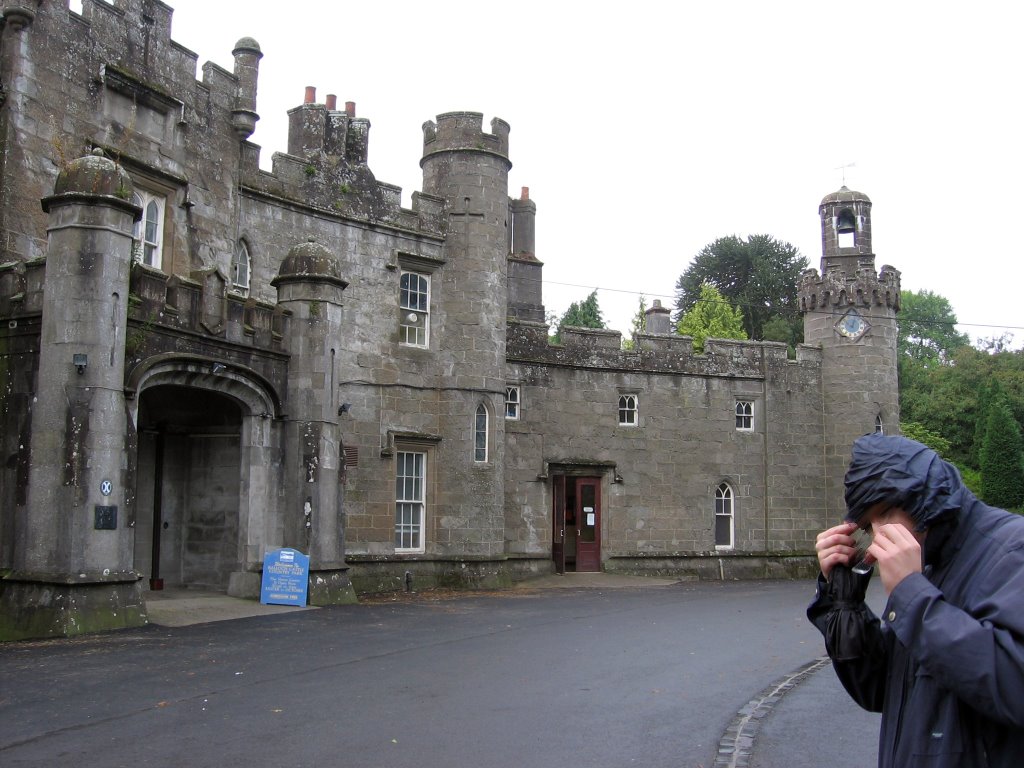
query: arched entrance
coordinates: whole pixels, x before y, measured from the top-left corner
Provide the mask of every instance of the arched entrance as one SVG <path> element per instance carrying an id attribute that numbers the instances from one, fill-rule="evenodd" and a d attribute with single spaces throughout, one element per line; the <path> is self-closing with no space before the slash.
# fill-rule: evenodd
<path id="1" fill-rule="evenodd" d="M 239 520 L 241 409 L 236 401 L 217 392 L 170 385 L 148 388 L 140 397 L 138 429 L 137 502 L 135 549 L 135 570 L 149 577 L 151 587 L 172 586 L 193 586 L 226 590 L 231 573 L 238 570 L 237 551 Z"/>
<path id="2" fill-rule="evenodd" d="M 134 566 L 150 589 L 187 587 L 229 591 L 252 591 L 251 576 L 257 580 L 266 538 L 276 539 L 280 523 L 270 507 L 277 484 L 272 468 L 279 465 L 271 443 L 277 399 L 251 371 L 242 367 L 167 356 L 138 371 L 136 397 L 130 403 L 137 439 Z"/>

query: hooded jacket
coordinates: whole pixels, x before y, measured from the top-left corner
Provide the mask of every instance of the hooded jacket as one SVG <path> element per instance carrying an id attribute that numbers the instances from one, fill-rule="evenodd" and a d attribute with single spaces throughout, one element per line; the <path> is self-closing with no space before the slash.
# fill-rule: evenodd
<path id="1" fill-rule="evenodd" d="M 874 503 L 887 502 L 904 509 L 925 534 L 923 572 L 909 575 L 892 590 L 880 620 L 865 605 L 845 615 L 858 617 L 861 647 L 871 650 L 856 658 L 840 660 L 834 631 L 827 636 L 826 647 L 838 677 L 852 698 L 866 710 L 882 712 L 878 764 L 881 768 L 1019 766 L 1024 758 L 1024 517 L 984 505 L 962 483 L 958 471 L 925 446 L 901 437 L 870 435 L 856 440 L 846 482 L 847 519 L 856 523 Z M 807 615 L 824 635 L 830 614 L 843 607 L 832 586 L 819 575 L 817 595 Z"/>

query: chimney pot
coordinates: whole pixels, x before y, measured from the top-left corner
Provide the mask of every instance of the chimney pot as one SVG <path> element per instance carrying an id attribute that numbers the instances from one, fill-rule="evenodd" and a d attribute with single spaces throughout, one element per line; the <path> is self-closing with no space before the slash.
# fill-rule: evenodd
<path id="1" fill-rule="evenodd" d="M 353 118 L 356 116 L 356 103 L 353 101 L 347 101 L 345 104 L 345 112 L 348 117 Z"/>
<path id="2" fill-rule="evenodd" d="M 337 105 L 337 96 L 334 94 L 328 94 L 326 97 L 326 106 L 329 111 L 336 111 Z"/>
<path id="3" fill-rule="evenodd" d="M 529 187 L 523 186 L 521 190 L 521 200 L 529 200 Z"/>
<path id="4" fill-rule="evenodd" d="M 305 91 L 304 104 L 311 104 L 315 103 L 316 95 L 316 90 L 315 86 L 306 86 Z"/>

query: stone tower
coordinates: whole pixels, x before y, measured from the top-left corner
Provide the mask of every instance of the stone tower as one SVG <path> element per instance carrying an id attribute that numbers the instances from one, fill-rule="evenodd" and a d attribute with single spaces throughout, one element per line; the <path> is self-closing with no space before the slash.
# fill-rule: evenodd
<path id="1" fill-rule="evenodd" d="M 822 385 L 827 503 L 823 524 L 833 524 L 845 514 L 843 481 L 852 443 L 860 435 L 875 431 L 897 434 L 899 425 L 896 316 L 900 306 L 900 272 L 886 264 L 876 273 L 871 233 L 871 201 L 866 195 L 844 187 L 822 199 L 819 209 L 822 232 L 821 274 L 810 268 L 801 279 L 800 294 L 806 344 L 822 347 Z"/>
<path id="2" fill-rule="evenodd" d="M 446 377 L 446 403 L 439 419 L 447 435 L 441 451 L 458 451 L 462 456 L 450 455 L 448 487 L 465 489 L 464 493 L 450 495 L 447 507 L 450 518 L 470 521 L 476 551 L 470 554 L 490 555 L 503 553 L 504 543 L 504 410 L 510 201 L 508 197 L 509 147 L 509 124 L 495 117 L 491 122 L 491 134 L 482 130 L 482 114 L 474 112 L 450 112 L 424 124 L 423 192 L 444 199 L 448 218 L 443 267 L 436 271 L 431 289 L 441 310 L 438 362 L 452 374 Z M 478 446 L 466 440 L 481 435 L 476 426 L 486 417 L 487 429 L 486 461 L 479 461 Z M 467 465 L 464 456 L 474 458 Z"/>
<path id="3" fill-rule="evenodd" d="M 0 635 L 6 639 L 71 635 L 145 624 L 145 615 L 137 574 L 133 571 L 134 478 L 130 475 L 126 441 L 127 421 L 124 387 L 124 354 L 129 296 L 133 222 L 141 216 L 140 208 L 131 202 L 133 185 L 125 170 L 98 151 L 70 162 L 58 175 L 53 194 L 41 202 L 49 218 L 37 381 L 31 417 L 31 454 L 26 505 L 16 511 L 17 550 L 13 570 L 0 585 Z"/>

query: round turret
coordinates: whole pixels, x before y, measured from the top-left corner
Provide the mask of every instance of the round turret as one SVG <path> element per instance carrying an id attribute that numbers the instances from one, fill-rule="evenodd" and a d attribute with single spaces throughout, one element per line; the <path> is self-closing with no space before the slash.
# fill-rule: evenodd
<path id="1" fill-rule="evenodd" d="M 84 194 L 116 197 L 123 200 L 130 200 L 134 190 L 131 179 L 124 169 L 105 155 L 101 149 L 96 148 L 90 154 L 71 161 L 58 175 L 54 188 L 54 195 L 73 194 Z"/>
<path id="2" fill-rule="evenodd" d="M 311 238 L 292 247 L 281 264 L 278 274 L 272 281 L 272 285 L 277 286 L 284 283 L 301 281 L 334 283 L 344 288 L 349 284 L 341 278 L 339 262 L 328 248 Z"/>
<path id="3" fill-rule="evenodd" d="M 254 38 L 246 36 L 239 39 L 236 43 L 232 52 L 234 56 L 242 52 L 258 54 L 262 58 L 262 52 L 259 44 Z"/>

